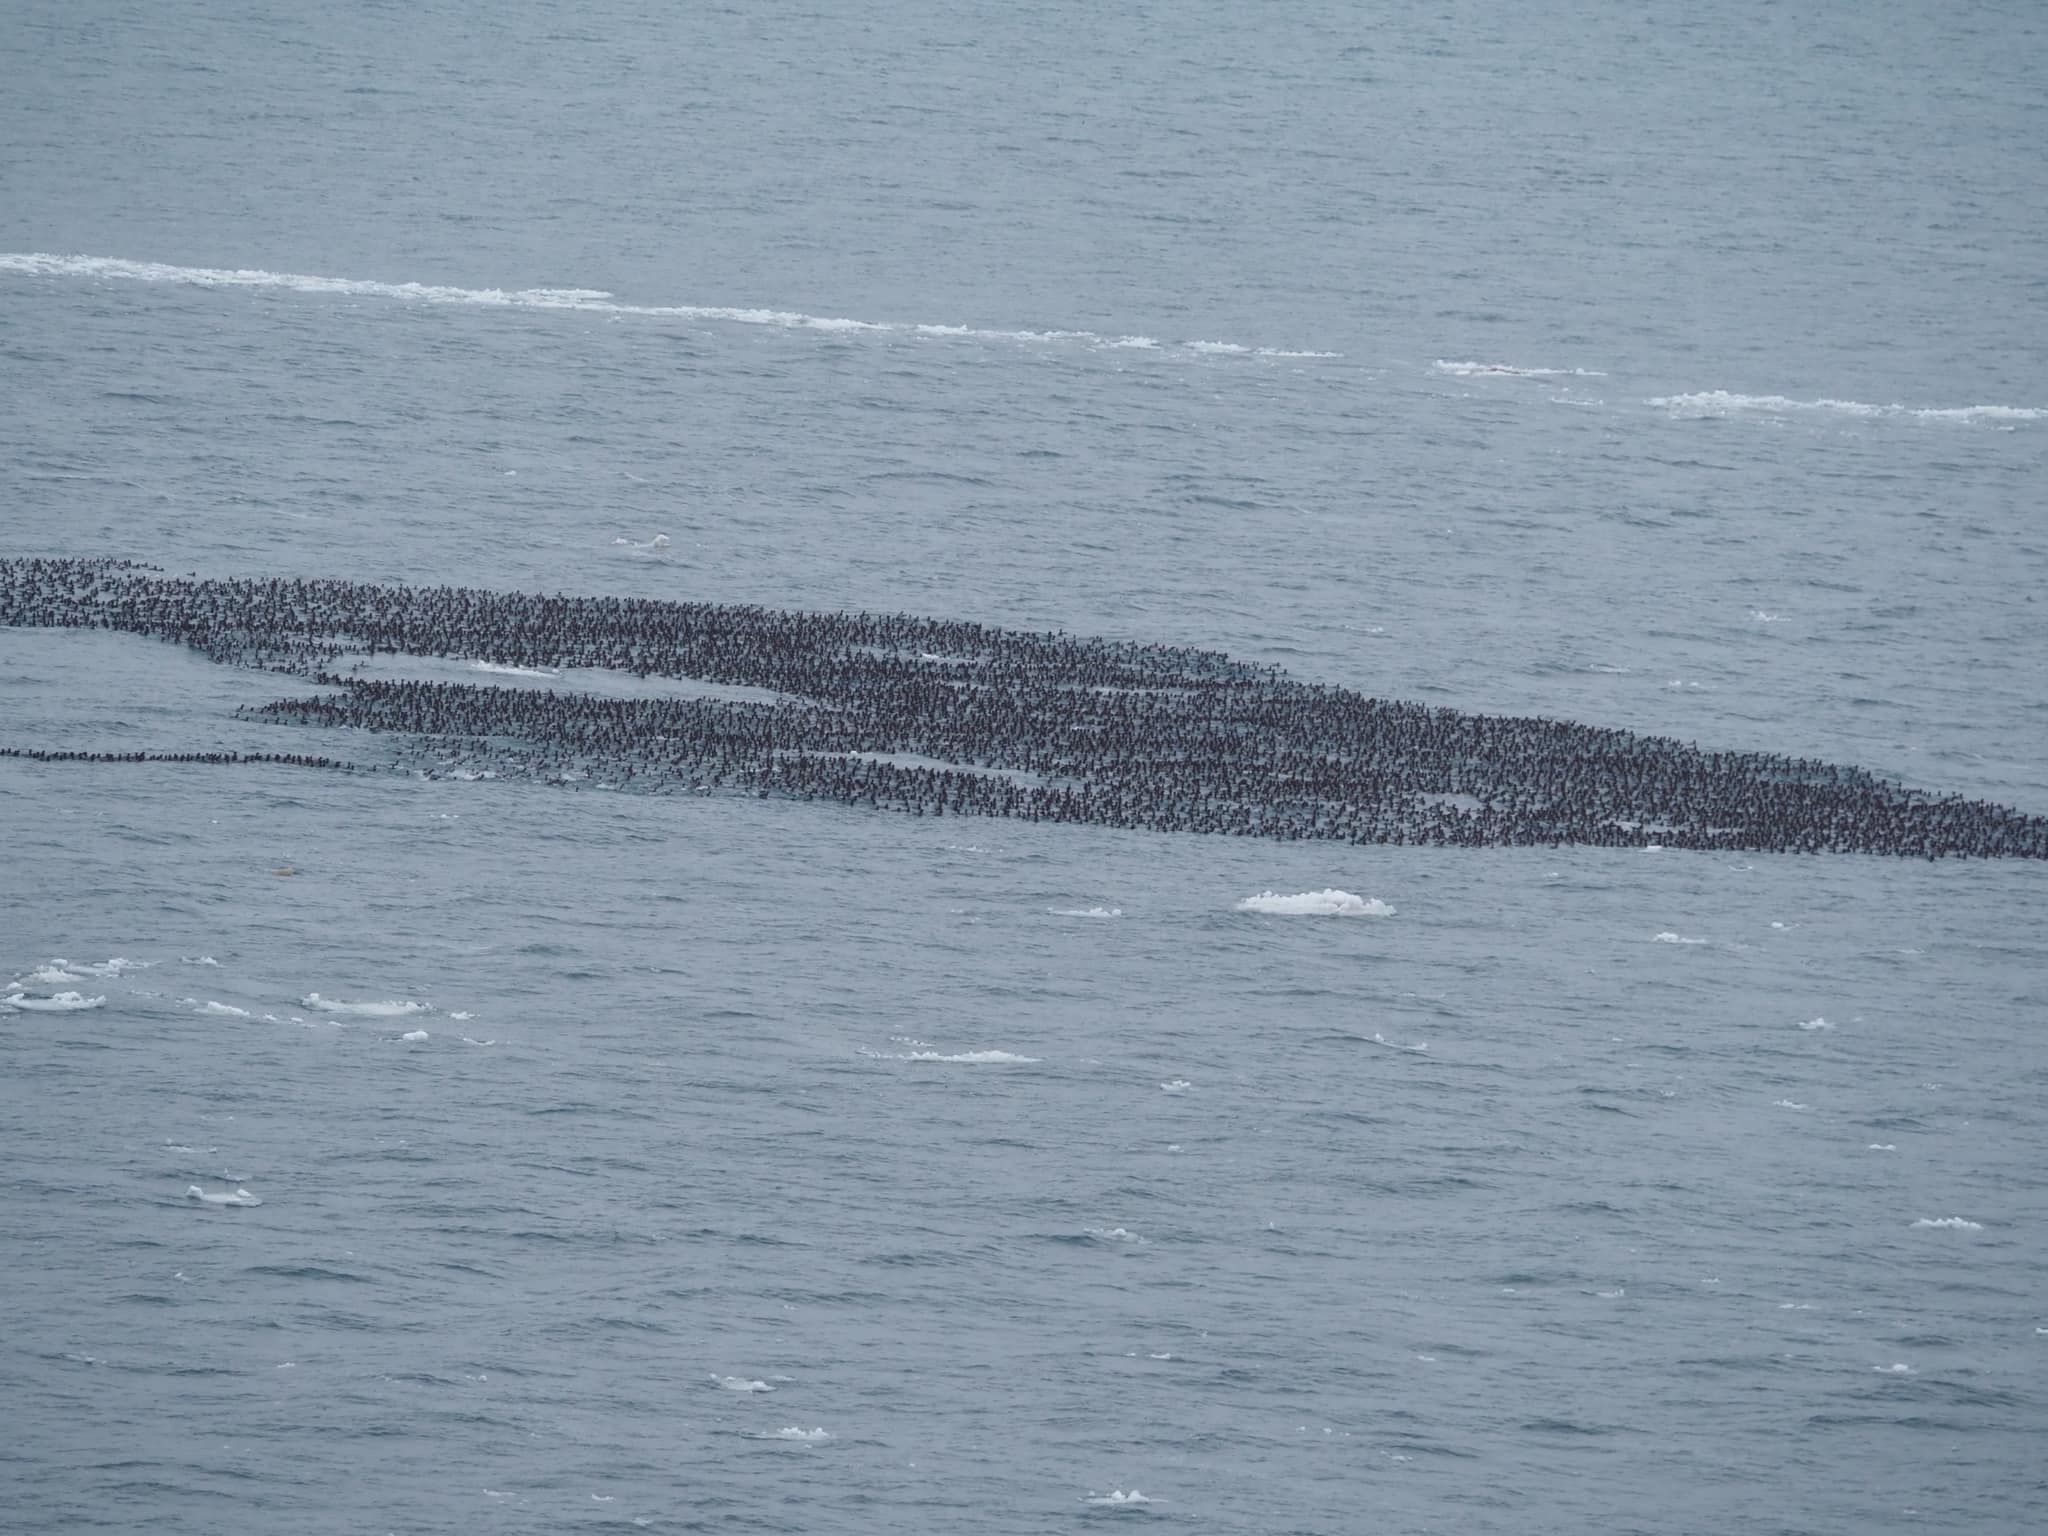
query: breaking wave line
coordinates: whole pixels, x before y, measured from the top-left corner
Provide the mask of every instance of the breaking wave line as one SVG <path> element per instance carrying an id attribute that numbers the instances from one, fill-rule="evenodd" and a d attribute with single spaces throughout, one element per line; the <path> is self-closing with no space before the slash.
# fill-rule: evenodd
<path id="1" fill-rule="evenodd" d="M 0 272 L 32 276 L 117 280 L 218 289 L 283 290 L 318 296 L 387 299 L 425 304 L 591 313 L 611 316 L 715 322 L 844 335 L 888 335 L 1015 344 L 1068 344 L 1117 350 L 1170 350 L 1193 356 L 1247 356 L 1279 360 L 1332 360 L 1341 354 L 1193 339 L 1165 344 L 1146 336 L 1106 334 L 1084 329 L 1040 330 L 856 319 L 765 307 L 706 305 L 655 305 L 624 302 L 605 290 L 560 287 L 476 288 L 277 272 L 260 269 L 217 269 L 108 257 L 35 253 L 0 253 Z"/>

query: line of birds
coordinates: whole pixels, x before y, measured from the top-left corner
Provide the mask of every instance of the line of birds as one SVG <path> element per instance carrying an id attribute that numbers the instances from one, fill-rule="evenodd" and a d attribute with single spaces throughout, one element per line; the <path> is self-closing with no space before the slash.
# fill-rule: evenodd
<path id="1" fill-rule="evenodd" d="M 177 577 L 113 559 L 0 559 L 0 624 L 111 628 L 185 644 L 220 662 L 292 673 L 333 689 L 251 710 L 263 720 L 391 732 L 405 741 L 399 765 L 432 773 L 491 771 L 664 792 L 744 792 L 885 808 L 923 816 L 972 815 L 1275 838 L 1471 846 L 1586 844 L 1917 856 L 2048 857 L 2048 820 L 1991 803 L 1913 790 L 1852 767 L 1770 754 L 1709 752 L 1678 740 L 1548 719 L 1483 715 L 1365 696 L 1203 650 L 1017 631 L 902 614 L 834 614 L 610 597 L 585 598 L 324 580 Z M 592 667 L 765 690 L 763 698 L 603 698 L 567 690 L 376 678 L 340 668 L 362 653 L 460 658 L 533 672 Z M 349 764 L 288 754 L 43 754 L 102 760 L 287 761 L 326 768 Z"/>

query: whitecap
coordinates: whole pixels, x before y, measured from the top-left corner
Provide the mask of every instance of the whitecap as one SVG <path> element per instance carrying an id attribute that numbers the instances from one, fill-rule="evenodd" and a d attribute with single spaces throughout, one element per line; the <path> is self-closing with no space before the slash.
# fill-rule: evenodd
<path id="1" fill-rule="evenodd" d="M 1895 1362 L 1887 1366 L 1873 1366 L 1873 1370 L 1881 1374 L 1900 1375 L 1916 1374 L 1911 1366 L 1902 1362 Z"/>
<path id="2" fill-rule="evenodd" d="M 54 1012 L 75 1011 L 100 1007 L 107 1001 L 104 995 L 89 998 L 76 991 L 65 991 L 46 997 L 36 997 L 23 994 L 11 994 L 6 1000 L 14 1007 L 25 1010 Z"/>
<path id="3" fill-rule="evenodd" d="M 250 1011 L 234 1006 L 210 1000 L 201 1008 L 200 1012 L 213 1016 L 246 1018 L 251 1017 Z"/>
<path id="4" fill-rule="evenodd" d="M 246 1188 L 238 1187 L 230 1192 L 207 1192 L 197 1185 L 189 1185 L 185 1198 L 208 1205 L 222 1207 L 250 1207 L 262 1205 L 262 1200 L 249 1192 Z"/>
<path id="5" fill-rule="evenodd" d="M 471 288 L 413 282 L 395 282 L 249 269 L 204 268 L 109 257 L 17 252 L 0 254 L 0 272 L 31 276 L 173 284 L 219 290 L 283 290 L 318 297 L 364 298 L 517 311 L 567 312 L 602 315 L 611 320 L 697 321 L 756 326 L 836 336 L 905 336 L 973 342 L 1041 345 L 1064 343 L 1087 346 L 1139 345 L 1151 338 L 1116 336 L 1080 329 L 1026 330 L 931 322 L 866 320 L 754 306 L 629 303 L 603 290 L 579 287 Z M 1188 351 L 1204 355 L 1333 356 L 1337 354 L 1256 347 L 1225 341 L 1192 340 L 1180 344 Z"/>
<path id="6" fill-rule="evenodd" d="M 1873 1143 L 1868 1145 L 1867 1150 L 1882 1151 L 1897 1151 L 1897 1144 L 1885 1144 Z"/>
<path id="7" fill-rule="evenodd" d="M 1774 1101 L 1774 1106 L 1797 1110 L 1804 1110 L 1810 1107 L 1806 1104 L 1797 1102 L 1787 1098 Z"/>
<path id="8" fill-rule="evenodd" d="M 1108 908 L 1098 906 L 1089 908 L 1057 909 L 1047 909 L 1049 915 L 1080 918 L 1103 919 L 1120 917 L 1122 913 L 1121 908 Z"/>
<path id="9" fill-rule="evenodd" d="M 989 1050 L 952 1053 L 925 1050 L 910 1052 L 897 1059 L 910 1061 L 967 1064 L 1036 1064 L 1040 1059 L 1000 1050 Z"/>
<path id="10" fill-rule="evenodd" d="M 1176 1078 L 1159 1084 L 1161 1091 L 1170 1094 L 1183 1094 L 1191 1090 L 1193 1085 L 1190 1081 L 1182 1078 Z"/>
<path id="11" fill-rule="evenodd" d="M 1270 890 L 1238 900 L 1234 910 L 1269 915 L 1386 916 L 1396 913 L 1393 906 L 1377 898 L 1365 898 L 1334 888 L 1326 888 L 1320 891 L 1284 895 Z"/>
<path id="12" fill-rule="evenodd" d="M 1676 932 L 1667 930 L 1654 934 L 1654 942 L 1683 945 L 1703 945 L 1710 942 L 1703 938 L 1682 936 Z"/>
<path id="13" fill-rule="evenodd" d="M 1951 1216 L 1939 1218 L 1921 1218 L 1914 1221 L 1911 1226 L 1918 1229 L 1945 1229 L 1963 1231 L 1975 1231 L 1982 1230 L 1982 1224 L 1965 1218 Z"/>
<path id="14" fill-rule="evenodd" d="M 767 1381 L 737 1376 L 720 1376 L 713 1372 L 710 1379 L 724 1390 L 742 1393 L 768 1393 L 775 1390 Z"/>
<path id="15" fill-rule="evenodd" d="M 1090 1505 L 1100 1507 L 1123 1508 L 1148 1505 L 1156 1502 L 1135 1488 L 1127 1492 L 1116 1488 L 1107 1494 L 1087 1496 L 1085 1502 Z"/>
<path id="16" fill-rule="evenodd" d="M 1911 407 L 1896 403 L 1886 405 L 1834 398 L 1799 400 L 1780 395 L 1754 395 L 1718 389 L 1651 398 L 1647 403 L 1680 418 L 1723 417 L 1749 414 L 1779 415 L 1814 414 L 1866 419 L 1895 418 L 1968 423 L 1977 421 L 2016 422 L 2048 418 L 2048 409 L 1996 404 L 1955 407 Z"/>
<path id="17" fill-rule="evenodd" d="M 814 1444 L 826 1442 L 834 1437 L 822 1427 L 817 1427 L 807 1430 L 797 1426 L 789 1426 L 776 1431 L 770 1436 L 762 1437 L 787 1442 Z"/>
<path id="18" fill-rule="evenodd" d="M 1813 1019 L 1798 1022 L 1800 1030 L 1814 1032 L 1831 1031 L 1835 1026 L 1823 1017 L 1817 1016 Z"/>
<path id="19" fill-rule="evenodd" d="M 1145 1239 L 1123 1227 L 1119 1226 L 1111 1228 L 1091 1228 L 1085 1229 L 1088 1236 L 1107 1242 L 1141 1244 L 1145 1243 Z"/>
<path id="20" fill-rule="evenodd" d="M 314 991 L 301 999 L 304 1006 L 328 1013 L 357 1016 L 386 1018 L 400 1017 L 431 1010 L 427 1003 L 398 999 L 379 1001 L 349 1002 L 326 998 Z"/>
<path id="21" fill-rule="evenodd" d="M 1578 368 L 1523 367 L 1502 363 L 1493 363 L 1470 360 L 1455 360 L 1437 359 L 1432 366 L 1434 371 L 1456 377 L 1552 378 L 1557 377 L 1606 377 L 1606 373 Z"/>

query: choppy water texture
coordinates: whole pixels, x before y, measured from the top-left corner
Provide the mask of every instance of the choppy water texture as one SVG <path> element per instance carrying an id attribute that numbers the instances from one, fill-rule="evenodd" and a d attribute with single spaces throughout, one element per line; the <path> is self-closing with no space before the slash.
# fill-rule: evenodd
<path id="1" fill-rule="evenodd" d="M 479 757 L 428 777 L 235 764 L 0 760 L 0 1218 L 6 1237 L 1 1523 L 27 1530 L 990 1530 L 1126 1523 L 1224 1531 L 2026 1531 L 2040 1523 L 2048 1150 L 2040 863 L 1676 849 L 1363 846 L 872 810 L 782 798 L 622 794 L 513 779 Z M 179 577 L 300 577 L 941 618 L 1215 652 L 1336 689 L 1856 768 L 1930 792 L 2048 813 L 2044 310 L 2048 45 L 2024 8 L 1468 7 L 1373 19 L 1351 7 L 657 8 L 252 12 L 199 0 L 185 7 L 16 5 L 0 22 L 0 557 L 138 558 Z M 332 754 L 350 738 L 261 715 L 280 679 L 129 633 L 0 629 L 4 744 L 75 753 Z M 642 698 L 655 680 L 511 657 L 379 658 L 378 677 Z"/>

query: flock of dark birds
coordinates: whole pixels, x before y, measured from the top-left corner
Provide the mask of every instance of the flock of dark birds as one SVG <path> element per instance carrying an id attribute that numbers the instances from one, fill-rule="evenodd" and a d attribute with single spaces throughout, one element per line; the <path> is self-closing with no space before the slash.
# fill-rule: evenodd
<path id="1" fill-rule="evenodd" d="M 924 816 L 983 816 L 1299 840 L 1470 846 L 1593 845 L 1927 857 L 2048 857 L 2048 820 L 1994 804 L 1909 789 L 1856 768 L 1767 754 L 1711 752 L 1671 739 L 1546 719 L 1480 715 L 1367 697 L 1200 650 L 1013 631 L 898 614 L 828 614 L 611 597 L 585 598 L 298 579 L 197 579 L 114 559 L 0 559 L 0 624 L 123 630 L 193 647 L 215 661 L 294 674 L 323 688 L 246 712 L 262 720 L 390 733 L 395 747 L 374 764 L 287 753 L 103 753 L 5 748 L 6 755 L 50 760 L 251 762 L 513 776 L 661 792 L 736 792 L 875 807 Z M 361 657 L 445 657 L 542 674 L 587 667 L 766 691 L 756 700 L 710 697 L 611 698 L 562 688 L 402 680 L 363 675 Z"/>

